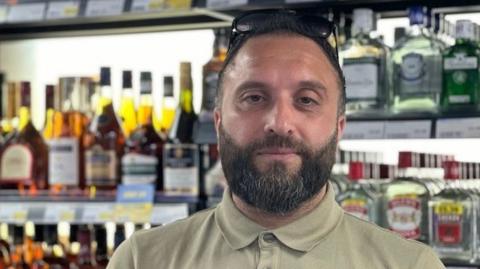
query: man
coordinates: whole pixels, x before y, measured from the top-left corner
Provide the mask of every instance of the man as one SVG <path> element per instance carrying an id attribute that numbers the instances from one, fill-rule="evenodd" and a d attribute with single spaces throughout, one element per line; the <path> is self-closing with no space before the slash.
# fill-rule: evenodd
<path id="1" fill-rule="evenodd" d="M 317 16 L 303 16 L 291 11 L 259 11 L 241 16 L 234 21 L 228 56 L 220 76 L 217 107 L 215 117 L 221 160 L 228 185 L 221 203 L 215 208 L 200 212 L 188 218 L 166 226 L 135 234 L 118 248 L 109 265 L 108 269 L 187 268 L 309 268 L 342 269 L 346 268 L 423 269 L 444 268 L 431 249 L 417 242 L 406 240 L 388 231 L 344 213 L 334 199 L 334 193 L 327 183 L 334 160 L 336 147 L 345 127 L 344 102 L 344 81 L 335 51 L 328 42 L 334 29 L 331 23 Z"/>

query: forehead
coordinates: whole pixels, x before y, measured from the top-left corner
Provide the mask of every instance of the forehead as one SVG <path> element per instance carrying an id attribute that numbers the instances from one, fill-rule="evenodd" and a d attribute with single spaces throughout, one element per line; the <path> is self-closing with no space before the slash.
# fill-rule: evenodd
<path id="1" fill-rule="evenodd" d="M 275 34 L 267 34 L 254 37 L 248 39 L 235 56 L 226 72 L 224 81 L 231 86 L 238 80 L 263 80 L 269 78 L 273 81 L 282 80 L 317 80 L 323 84 L 328 88 L 338 89 L 338 76 L 335 70 L 322 48 L 314 41 L 301 35 L 277 33 Z"/>

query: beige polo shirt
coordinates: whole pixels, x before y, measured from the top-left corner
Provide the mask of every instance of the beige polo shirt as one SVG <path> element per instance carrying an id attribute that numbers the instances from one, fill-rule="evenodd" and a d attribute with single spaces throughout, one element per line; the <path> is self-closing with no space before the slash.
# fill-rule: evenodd
<path id="1" fill-rule="evenodd" d="M 418 242 L 403 239 L 398 235 L 345 213 L 335 201 L 333 191 L 330 187 L 320 205 L 307 215 L 285 226 L 272 230 L 268 230 L 260 226 L 242 214 L 233 203 L 230 192 L 226 191 L 222 202 L 215 208 L 199 212 L 186 219 L 161 227 L 135 233 L 116 250 L 107 269 L 151 269 L 220 268 L 237 269 L 256 268 L 261 269 L 300 268 L 341 269 L 430 269 L 445 268 L 430 248 Z"/>

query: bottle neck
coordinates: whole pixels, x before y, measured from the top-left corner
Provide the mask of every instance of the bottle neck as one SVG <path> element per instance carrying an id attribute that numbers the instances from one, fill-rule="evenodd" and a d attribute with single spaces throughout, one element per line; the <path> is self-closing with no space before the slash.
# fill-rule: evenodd
<path id="1" fill-rule="evenodd" d="M 179 106 L 182 110 L 188 113 L 194 112 L 193 111 L 193 105 L 192 80 L 190 74 L 184 74 L 181 78 L 181 82 Z"/>
<path id="2" fill-rule="evenodd" d="M 31 119 L 30 108 L 26 106 L 21 106 L 19 110 L 19 130 L 21 131 L 27 126 Z"/>
<path id="3" fill-rule="evenodd" d="M 101 88 L 101 93 L 100 100 L 98 101 L 96 113 L 99 115 L 103 113 L 105 107 L 112 104 L 112 90 L 110 85 L 102 85 Z"/>
<path id="4" fill-rule="evenodd" d="M 150 94 L 141 94 L 140 97 L 140 103 L 137 114 L 138 122 L 141 125 L 151 125 L 153 120 L 152 115 L 153 117 L 153 103 L 152 98 Z"/>

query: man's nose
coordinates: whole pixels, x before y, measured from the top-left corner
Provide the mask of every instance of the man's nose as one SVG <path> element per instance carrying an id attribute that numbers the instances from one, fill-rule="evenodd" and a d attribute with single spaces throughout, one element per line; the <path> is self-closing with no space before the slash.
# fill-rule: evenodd
<path id="1" fill-rule="evenodd" d="M 295 111 L 293 105 L 290 101 L 279 101 L 274 104 L 270 110 L 266 115 L 266 122 L 264 130 L 266 134 L 270 134 L 274 133 L 281 136 L 292 136 L 295 132 Z"/>

